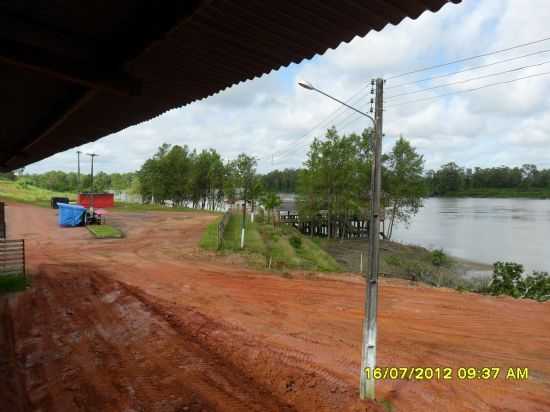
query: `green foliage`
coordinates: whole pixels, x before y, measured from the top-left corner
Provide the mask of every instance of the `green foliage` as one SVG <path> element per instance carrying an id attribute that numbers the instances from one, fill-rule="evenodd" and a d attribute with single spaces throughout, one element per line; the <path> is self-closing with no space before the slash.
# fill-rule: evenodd
<path id="1" fill-rule="evenodd" d="M 426 193 L 425 186 L 423 180 L 423 169 L 424 161 L 423 156 L 419 155 L 407 140 L 400 136 L 389 154 L 385 158 L 385 166 L 383 179 L 384 183 L 384 190 L 386 194 L 384 198 L 384 206 L 388 208 L 389 214 L 387 218 L 389 221 L 386 237 L 391 240 L 394 224 L 397 222 L 409 223 L 411 217 L 415 215 L 422 206 L 422 199 Z"/>
<path id="2" fill-rule="evenodd" d="M 538 170 L 535 165 L 526 164 L 521 167 L 510 168 L 505 166 L 486 168 L 465 169 L 452 162 L 442 166 L 438 171 L 429 171 L 426 175 L 425 181 L 430 195 L 441 196 L 475 196 L 498 197 L 525 197 L 546 198 L 550 197 L 550 169 Z"/>
<path id="3" fill-rule="evenodd" d="M 281 171 L 279 170 L 274 170 L 270 172 L 265 175 L 261 176 L 261 180 L 263 187 L 267 190 L 271 192 L 280 193 L 295 193 L 297 188 L 297 182 L 300 169 L 289 169 L 287 168 Z"/>
<path id="4" fill-rule="evenodd" d="M 298 207 L 300 215 L 306 218 L 315 218 L 322 211 L 326 211 L 329 223 L 351 216 L 366 215 L 369 204 L 369 195 L 372 166 L 372 156 L 371 143 L 374 137 L 372 129 L 365 129 L 361 135 L 353 134 L 340 136 L 334 127 L 327 131 L 324 140 L 315 139 L 311 146 L 304 167 L 299 173 L 298 184 Z M 390 239 L 395 222 L 407 222 L 422 206 L 422 197 L 426 194 L 423 176 L 423 159 L 404 137 L 400 137 L 389 154 L 383 157 L 384 205 L 389 211 L 389 220 L 387 237 Z"/>
<path id="5" fill-rule="evenodd" d="M 256 174 L 256 160 L 244 154 L 239 155 L 237 159 L 232 162 L 224 163 L 220 155 L 214 150 L 190 151 L 187 146 L 183 146 L 163 144 L 154 156 L 145 162 L 137 174 L 139 184 L 136 189 L 146 202 L 163 204 L 169 201 L 176 205 L 191 205 L 195 208 L 214 210 L 226 200 L 232 203 L 243 196 L 252 201 L 259 196 L 261 189 Z"/>
<path id="6" fill-rule="evenodd" d="M 281 200 L 279 196 L 273 192 L 268 192 L 263 195 L 260 199 L 261 204 L 263 205 L 268 213 L 270 223 L 273 223 L 273 210 L 281 205 Z"/>
<path id="7" fill-rule="evenodd" d="M 0 180 L 0 198 L 4 200 L 10 200 L 23 203 L 28 203 L 43 207 L 50 207 L 51 197 L 69 197 L 70 199 L 74 199 L 75 193 L 56 192 L 36 187 L 32 185 L 26 180 L 8 181 L 10 180 Z"/>
<path id="8" fill-rule="evenodd" d="M 300 171 L 298 181 L 298 207 L 300 215 L 307 217 L 317 216 L 322 209 L 327 211 L 329 220 L 337 216 L 354 215 L 361 214 L 367 205 L 370 176 L 371 154 L 370 143 L 373 131 L 367 128 L 361 135 L 353 134 L 340 136 L 334 127 L 327 130 L 324 140 L 316 138 L 310 147 L 307 158 L 304 164 L 304 169 Z"/>
<path id="9" fill-rule="evenodd" d="M 431 261 L 434 266 L 438 267 L 447 266 L 451 261 L 447 254 L 441 249 L 436 249 L 432 251 L 431 256 Z"/>
<path id="10" fill-rule="evenodd" d="M 214 222 L 208 225 L 200 240 L 199 245 L 202 248 L 206 250 L 214 251 L 218 249 L 218 239 L 217 235 L 218 229 L 218 225 L 223 216 L 221 218 Z"/>
<path id="11" fill-rule="evenodd" d="M 297 236 L 294 235 L 289 238 L 289 242 L 293 248 L 298 249 L 300 249 L 302 246 L 302 241 L 301 237 Z"/>
<path id="12" fill-rule="evenodd" d="M 225 228 L 223 251 L 243 254 L 252 266 L 267 267 L 271 261 L 271 269 L 284 271 L 290 269 L 298 269 L 316 271 L 338 272 L 342 270 L 333 258 L 324 251 L 314 242 L 302 236 L 299 232 L 292 228 L 284 226 L 275 226 L 268 224 L 263 224 L 256 221 L 254 223 L 248 222 L 246 226 L 245 237 L 245 250 L 240 250 L 241 222 L 241 215 L 233 214 Z M 208 235 L 208 227 L 200 246 L 208 249 L 206 238 L 215 234 Z M 301 246 L 296 247 L 297 243 Z M 294 238 L 299 240 L 290 240 Z"/>
<path id="13" fill-rule="evenodd" d="M 523 265 L 510 262 L 496 262 L 494 265 L 494 270 L 491 282 L 486 291 L 493 295 L 507 295 L 516 298 L 526 298 L 541 301 L 545 301 L 550 300 L 550 276 L 545 272 L 534 272 L 533 275 L 523 276 Z"/>
<path id="14" fill-rule="evenodd" d="M 78 176 L 76 172 L 49 171 L 41 174 L 29 174 L 21 176 L 17 181 L 23 181 L 31 185 L 52 191 L 65 192 L 79 192 Z M 102 172 L 94 173 L 94 191 L 99 192 L 110 190 L 120 191 L 128 189 L 131 185 L 132 181 L 135 177 L 135 173 L 117 173 L 109 174 Z M 90 175 L 83 173 L 80 177 L 80 191 L 91 191 L 91 179 Z"/>

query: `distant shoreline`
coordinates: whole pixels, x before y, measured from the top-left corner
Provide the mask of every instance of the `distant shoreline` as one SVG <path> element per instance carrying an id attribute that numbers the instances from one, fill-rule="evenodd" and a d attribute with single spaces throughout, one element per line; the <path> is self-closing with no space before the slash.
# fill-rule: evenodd
<path id="1" fill-rule="evenodd" d="M 455 192 L 450 192 L 443 195 L 433 195 L 428 197 L 439 198 L 518 198 L 537 199 L 541 200 L 550 199 L 550 190 L 528 190 L 506 189 L 471 189 Z"/>

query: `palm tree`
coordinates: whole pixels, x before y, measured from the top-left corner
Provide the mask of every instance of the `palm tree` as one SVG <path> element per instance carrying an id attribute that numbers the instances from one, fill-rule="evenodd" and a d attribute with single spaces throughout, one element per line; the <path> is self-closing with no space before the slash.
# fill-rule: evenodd
<path id="1" fill-rule="evenodd" d="M 273 192 L 268 192 L 264 194 L 264 195 L 261 199 L 261 201 L 264 207 L 265 207 L 269 214 L 271 223 L 273 224 L 273 210 L 281 205 L 281 200 L 277 194 Z"/>

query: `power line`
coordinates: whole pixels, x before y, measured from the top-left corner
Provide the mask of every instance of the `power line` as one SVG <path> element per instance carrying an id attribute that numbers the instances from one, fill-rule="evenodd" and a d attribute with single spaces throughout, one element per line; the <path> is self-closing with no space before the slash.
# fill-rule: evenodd
<path id="1" fill-rule="evenodd" d="M 321 127 L 328 127 L 329 124 L 334 122 L 339 116 L 345 112 L 345 107 L 340 107 L 334 111 L 325 119 L 318 123 L 305 134 L 290 144 L 288 149 L 277 152 L 258 158 L 260 160 L 274 156 L 279 159 L 274 163 L 279 163 L 288 157 L 299 148 L 306 146 L 311 143 L 307 142 L 300 145 L 295 144 L 304 140 Z M 391 80 L 417 73 L 447 66 L 497 54 L 540 43 L 550 40 L 550 36 L 542 39 L 520 44 L 506 48 L 459 59 L 453 61 L 417 69 L 387 78 L 386 80 Z M 388 87 L 388 89 L 395 88 L 458 74 L 469 71 L 517 60 L 539 54 L 550 52 L 550 50 L 543 50 L 504 60 L 474 67 L 468 68 L 455 72 L 427 78 L 408 83 Z M 495 83 L 472 89 L 456 92 L 449 93 L 439 96 L 420 99 L 388 106 L 388 108 L 414 103 L 420 101 L 430 100 L 442 97 L 479 90 L 485 88 L 538 76 L 546 74 L 545 72 L 537 75 L 528 76 L 509 81 Z M 353 100 L 357 103 L 364 98 L 366 93 L 361 93 L 369 84 L 361 88 L 344 102 L 349 103 Z M 354 115 L 353 113 L 342 119 L 346 126 L 359 119 L 351 119 Z M 478 79 L 495 76 L 499 74 L 494 74 L 487 76 L 480 76 Z M 502 74 L 523 69 L 520 68 L 500 73 Z M 395 95 L 388 98 L 398 97 Z M 459 84 L 457 82 L 450 84 Z M 535 67 L 536 65 L 528 67 Z M 345 127 L 340 125 L 341 128 Z"/>
<path id="2" fill-rule="evenodd" d="M 275 158 L 286 158 L 288 154 L 293 153 L 297 147 L 303 147 L 310 144 L 310 142 L 305 142 L 305 145 L 296 146 L 297 143 L 302 141 L 310 136 L 312 133 L 321 128 L 326 128 L 332 125 L 336 125 L 339 121 L 348 119 L 349 116 L 345 117 L 337 122 L 336 119 L 347 111 L 345 106 L 340 106 L 339 108 L 332 112 L 329 116 L 318 123 L 306 133 L 299 138 L 293 141 L 289 146 L 289 148 L 258 158 L 258 160 L 268 159 L 271 156 L 275 156 Z M 364 89 L 368 89 L 371 84 L 370 82 L 362 87 L 345 101 L 348 104 L 355 100 L 359 101 L 363 98 L 364 94 L 357 99 L 357 95 L 358 97 Z M 279 160 L 274 163 L 280 163 Z M 282 156 L 278 155 L 282 154 Z"/>
<path id="3" fill-rule="evenodd" d="M 437 89 L 451 86 L 460 84 L 464 84 L 469 82 L 497 76 L 523 70 L 530 68 L 537 67 L 550 63 L 550 60 L 531 65 L 524 66 L 495 73 L 485 75 L 472 78 L 460 80 L 431 87 L 409 92 L 402 93 L 394 95 L 388 97 L 387 100 L 390 100 L 394 98 L 399 97 L 421 93 Z"/>
<path id="4" fill-rule="evenodd" d="M 550 49 L 546 49 L 531 53 L 520 56 L 502 60 L 495 62 L 477 66 L 466 68 L 465 69 L 449 73 L 433 76 L 429 77 L 406 83 L 403 83 L 387 87 L 386 86 L 386 90 L 391 89 L 412 85 L 442 78 L 459 74 L 470 71 L 493 66 L 504 63 L 517 60 L 524 58 L 546 53 L 550 52 Z"/>
<path id="5" fill-rule="evenodd" d="M 297 139 L 292 142 L 291 145 L 294 145 L 310 136 L 312 133 L 321 128 L 327 127 L 337 119 L 345 110 L 345 106 L 340 106 L 330 114 L 310 129 L 303 135 Z M 279 157 L 278 154 L 284 154 L 294 149 L 289 147 L 289 148 L 263 156 L 258 158 L 258 160 L 262 160 L 270 157 L 271 156 Z M 362 90 L 371 84 L 366 84 L 368 85 L 362 87 L 345 101 L 348 103 L 352 101 Z"/>
<path id="6" fill-rule="evenodd" d="M 550 71 L 536 74 L 522 77 L 506 81 L 497 82 L 474 88 L 453 92 L 448 93 L 436 96 L 418 99 L 410 101 L 399 103 L 392 105 L 386 107 L 386 109 L 404 105 L 409 105 L 415 103 L 424 101 L 433 100 L 444 97 L 472 92 L 491 87 L 501 85 L 513 83 L 517 81 L 538 77 L 546 75 L 550 75 Z"/>
<path id="7" fill-rule="evenodd" d="M 386 80 L 391 80 L 402 77 L 421 72 L 443 67 L 476 59 L 489 56 L 506 52 L 512 50 L 544 42 L 550 40 L 550 36 L 545 38 L 525 43 L 502 49 L 473 56 L 459 59 L 449 62 L 439 64 L 422 68 L 417 69 L 397 75 L 386 78 Z"/>

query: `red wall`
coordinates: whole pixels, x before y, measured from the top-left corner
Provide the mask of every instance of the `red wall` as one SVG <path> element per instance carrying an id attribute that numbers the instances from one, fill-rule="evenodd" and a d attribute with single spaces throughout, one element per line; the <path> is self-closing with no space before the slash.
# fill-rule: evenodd
<path id="1" fill-rule="evenodd" d="M 94 208 L 105 208 L 114 207 L 114 194 L 110 193 L 93 193 L 93 204 Z M 78 203 L 83 206 L 87 208 L 89 207 L 91 202 L 92 194 L 88 193 L 80 193 L 78 196 Z"/>

